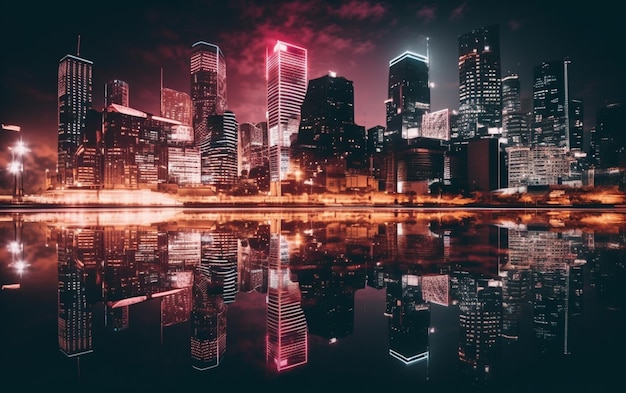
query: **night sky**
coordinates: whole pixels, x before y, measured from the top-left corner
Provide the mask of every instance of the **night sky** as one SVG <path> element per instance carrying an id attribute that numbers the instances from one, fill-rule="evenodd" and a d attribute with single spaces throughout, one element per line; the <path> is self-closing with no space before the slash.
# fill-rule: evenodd
<path id="1" fill-rule="evenodd" d="M 603 0 L 579 3 L 560 1 L 468 1 L 392 2 L 359 0 L 345 1 L 130 1 L 80 2 L 70 0 L 35 4 L 27 1 L 13 2 L 0 23 L 3 53 L 0 59 L 0 123 L 21 125 L 24 139 L 33 151 L 25 165 L 33 182 L 46 167 L 54 170 L 56 160 L 57 126 L 57 73 L 59 60 L 67 54 L 76 54 L 80 34 L 80 56 L 93 61 L 94 107 L 102 109 L 105 82 L 119 78 L 130 84 L 130 107 L 158 115 L 161 67 L 164 87 L 189 92 L 190 47 L 195 41 L 203 40 L 220 46 L 226 58 L 228 106 L 235 114 L 239 123 L 264 121 L 265 112 L 264 52 L 277 38 L 308 49 L 309 80 L 332 71 L 354 82 L 356 123 L 367 128 L 385 124 L 385 100 L 387 96 L 388 61 L 407 50 L 426 55 L 426 37 L 429 37 L 430 77 L 435 86 L 431 91 L 431 110 L 458 109 L 458 36 L 479 27 L 498 23 L 500 27 L 502 75 L 510 71 L 520 74 L 524 110 L 532 110 L 532 70 L 542 62 L 570 58 L 570 96 L 584 101 L 585 130 L 595 126 L 596 111 L 605 103 L 624 102 L 626 62 L 623 55 L 626 32 L 623 14 L 616 8 L 616 3 Z"/>

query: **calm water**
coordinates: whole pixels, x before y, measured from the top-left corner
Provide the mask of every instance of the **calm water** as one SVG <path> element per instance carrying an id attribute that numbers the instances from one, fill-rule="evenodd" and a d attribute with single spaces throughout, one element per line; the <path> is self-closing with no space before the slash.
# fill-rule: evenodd
<path id="1" fill-rule="evenodd" d="M 622 387 L 625 346 L 626 258 L 624 239 L 626 217 L 615 212 L 334 210 L 306 211 L 222 211 L 165 209 L 161 210 L 46 211 L 0 212 L 0 241 L 1 389 L 38 387 L 89 388 L 126 391 L 129 387 L 152 390 L 238 388 L 301 391 L 390 391 L 408 388 L 412 391 L 595 391 Z"/>

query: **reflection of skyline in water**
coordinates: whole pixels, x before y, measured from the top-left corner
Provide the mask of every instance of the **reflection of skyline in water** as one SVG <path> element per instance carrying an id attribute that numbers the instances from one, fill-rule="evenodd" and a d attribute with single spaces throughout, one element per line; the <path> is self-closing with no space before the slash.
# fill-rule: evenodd
<path id="1" fill-rule="evenodd" d="M 532 342 L 537 354 L 554 355 L 575 353 L 577 343 L 572 343 L 572 329 L 584 311 L 584 296 L 591 286 L 600 302 L 611 308 L 623 307 L 625 297 L 617 292 L 623 274 L 622 232 L 594 232 L 593 227 L 577 228 L 507 225 L 478 217 L 415 216 L 385 217 L 384 221 L 369 218 L 317 220 L 311 214 L 301 219 L 194 220 L 132 225 L 85 225 L 49 223 L 46 244 L 56 247 L 58 274 L 58 347 L 65 356 L 99 356 L 94 344 L 94 325 L 101 324 L 113 333 L 126 331 L 136 317 L 135 305 L 157 301 L 161 331 L 182 325 L 187 332 L 188 362 L 194 369 L 207 370 L 220 366 L 237 343 L 229 340 L 228 309 L 237 303 L 238 293 L 257 293 L 265 295 L 265 353 L 267 370 L 279 373 L 308 366 L 312 334 L 331 345 L 350 339 L 355 330 L 355 293 L 367 287 L 385 291 L 388 356 L 403 366 L 419 364 L 432 369 L 431 358 L 439 356 L 433 343 L 441 327 L 433 325 L 433 314 L 455 310 L 459 370 L 477 381 L 503 369 L 508 342 Z M 103 321 L 94 320 L 97 308 L 102 308 Z"/>

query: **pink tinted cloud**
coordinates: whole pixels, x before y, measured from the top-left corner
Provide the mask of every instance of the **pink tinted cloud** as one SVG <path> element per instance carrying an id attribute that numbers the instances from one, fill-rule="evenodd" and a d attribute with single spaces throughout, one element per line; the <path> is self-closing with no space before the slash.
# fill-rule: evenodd
<path id="1" fill-rule="evenodd" d="M 424 21 L 425 22 L 431 22 L 435 20 L 436 18 L 436 7 L 432 6 L 422 6 L 417 12 L 417 18 Z"/>
<path id="2" fill-rule="evenodd" d="M 449 20 L 458 20 L 463 18 L 465 13 L 467 12 L 467 4 L 463 1 L 458 7 L 454 8 L 450 14 Z"/>
<path id="3" fill-rule="evenodd" d="M 374 49 L 375 45 L 368 34 L 354 35 L 347 23 L 338 21 L 333 22 L 329 8 L 320 6 L 320 2 L 290 2 L 285 8 L 277 9 L 275 14 L 262 13 L 261 10 L 248 12 L 241 22 L 248 25 L 250 29 L 235 31 L 225 31 L 220 35 L 218 44 L 223 50 L 227 61 L 228 87 L 228 100 L 230 109 L 235 112 L 240 122 L 256 122 L 264 119 L 266 99 L 265 94 L 265 52 L 278 40 L 304 47 L 308 50 L 309 79 L 324 75 L 330 69 L 342 73 L 340 66 L 349 67 L 351 57 L 367 53 Z M 346 57 L 346 60 L 338 60 L 339 57 Z M 377 15 L 378 10 L 372 14 Z"/>
<path id="4" fill-rule="evenodd" d="M 349 19 L 355 19 L 361 21 L 368 20 L 377 21 L 381 19 L 386 15 L 387 11 L 386 7 L 380 3 L 373 3 L 366 1 L 352 0 L 344 4 L 334 13 L 342 18 Z"/>

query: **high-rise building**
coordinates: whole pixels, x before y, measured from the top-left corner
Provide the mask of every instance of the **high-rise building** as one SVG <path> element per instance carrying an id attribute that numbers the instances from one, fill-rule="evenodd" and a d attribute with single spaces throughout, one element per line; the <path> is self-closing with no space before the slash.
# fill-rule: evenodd
<path id="1" fill-rule="evenodd" d="M 583 101 L 579 99 L 570 99 L 569 106 L 569 136 L 570 150 L 583 151 L 584 115 L 584 110 Z"/>
<path id="2" fill-rule="evenodd" d="M 569 121 L 568 72 L 569 59 L 545 62 L 534 68 L 532 143 L 536 145 L 559 147 L 570 149 L 569 133 L 570 127 Z"/>
<path id="3" fill-rule="evenodd" d="M 302 104 L 301 119 L 298 134 L 298 143 L 302 152 L 301 168 L 311 173 L 317 171 L 319 163 L 329 159 L 338 158 L 343 158 L 342 162 L 344 170 L 365 164 L 365 128 L 354 123 L 354 93 L 353 82 L 332 72 L 326 75 L 309 81 L 306 95 Z"/>
<path id="4" fill-rule="evenodd" d="M 522 112 L 521 103 L 521 86 L 518 74 L 510 74 L 502 79 L 502 133 L 503 137 L 507 138 L 507 144 L 513 146 L 528 146 L 530 142 L 530 136 L 525 114 Z"/>
<path id="5" fill-rule="evenodd" d="M 502 110 L 503 114 L 508 113 L 521 111 L 521 86 L 518 74 L 510 74 L 503 78 L 502 79 Z"/>
<path id="6" fill-rule="evenodd" d="M 263 164 L 263 159 L 267 157 L 267 145 L 264 150 L 263 135 L 263 129 L 258 124 L 248 123 L 243 123 L 239 125 L 239 166 L 241 171 L 246 171 L 249 173 L 252 168 L 261 167 Z"/>
<path id="7" fill-rule="evenodd" d="M 226 110 L 222 115 L 210 115 L 207 119 L 207 137 L 204 144 L 200 145 L 201 161 L 201 180 L 202 184 L 214 185 L 217 189 L 226 190 L 232 187 L 238 179 L 238 126 L 234 112 Z"/>
<path id="8" fill-rule="evenodd" d="M 592 143 L 595 153 L 595 157 L 598 167 L 603 168 L 622 167 L 626 166 L 626 139 L 624 131 L 626 128 L 626 111 L 623 104 L 619 103 L 613 103 L 605 106 L 600 109 L 597 114 L 597 122 L 594 135 L 592 137 Z"/>
<path id="9" fill-rule="evenodd" d="M 478 28 L 459 36 L 458 40 L 459 48 L 459 131 L 461 140 L 478 136 L 485 136 L 491 133 L 498 133 L 501 126 L 502 105 L 501 86 L 500 38 L 498 25 L 492 25 Z"/>
<path id="10" fill-rule="evenodd" d="M 124 106 L 129 107 L 129 86 L 127 82 L 115 79 L 110 81 L 105 84 L 105 108 L 112 104 L 118 104 Z"/>
<path id="11" fill-rule="evenodd" d="M 226 64 L 224 56 L 220 48 L 216 45 L 202 41 L 198 41 L 192 45 L 190 70 L 191 74 L 191 92 L 193 124 L 196 146 L 201 147 L 201 153 L 207 152 L 202 150 L 206 143 L 208 137 L 207 124 L 207 117 L 211 115 L 219 115 L 223 114 L 227 107 L 226 72 Z"/>
<path id="12" fill-rule="evenodd" d="M 80 57 L 68 54 L 60 60 L 58 70 L 58 146 L 57 169 L 58 183 L 70 186 L 74 184 L 73 163 L 75 153 L 82 141 L 82 134 L 84 130 L 87 112 L 92 106 L 93 100 L 92 96 L 93 84 L 92 72 L 93 62 Z"/>
<path id="13" fill-rule="evenodd" d="M 429 66 L 427 57 L 406 51 L 389 62 L 388 91 L 388 98 L 386 102 L 387 130 L 394 135 L 394 138 L 410 139 L 421 136 L 420 132 L 422 116 L 430 110 Z"/>
<path id="14" fill-rule="evenodd" d="M 169 88 L 161 88 L 160 116 L 170 119 L 178 121 L 185 125 L 192 126 L 192 102 L 189 94 Z"/>
<path id="15" fill-rule="evenodd" d="M 286 179 L 289 171 L 290 155 L 290 148 L 292 135 L 297 135 L 300 121 L 301 105 L 306 94 L 308 77 L 307 72 L 307 50 L 297 46 L 280 41 L 277 41 L 273 48 L 268 49 L 266 60 L 267 106 L 268 137 L 271 190 L 272 195 L 281 196 L 281 180 Z"/>

